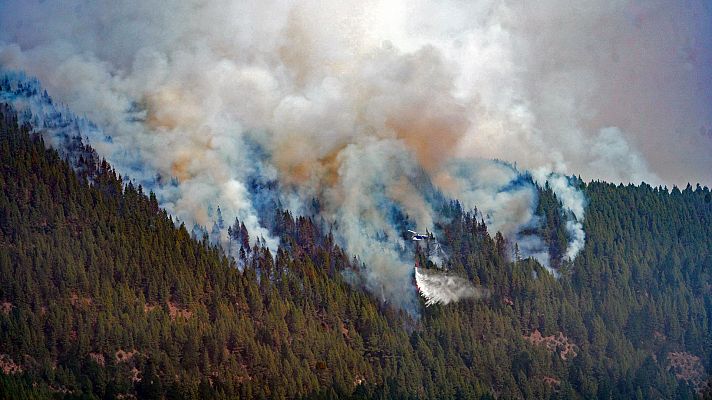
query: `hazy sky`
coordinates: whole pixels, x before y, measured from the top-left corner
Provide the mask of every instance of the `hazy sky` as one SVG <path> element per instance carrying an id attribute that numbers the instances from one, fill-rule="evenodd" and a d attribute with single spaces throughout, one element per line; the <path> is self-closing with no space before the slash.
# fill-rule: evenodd
<path id="1" fill-rule="evenodd" d="M 441 110 L 458 114 L 467 132 L 457 144 L 463 154 L 506 159 L 530 168 L 545 167 L 590 178 L 637 182 L 642 179 L 661 183 L 712 182 L 712 3 L 699 1 L 597 1 L 574 4 L 567 1 L 516 2 L 482 1 L 323 2 L 139 1 L 18 1 L 0 2 L 0 64 L 25 70 L 36 75 L 62 100 L 92 115 L 96 106 L 117 107 L 109 97 L 133 97 L 142 102 L 151 93 L 141 93 L 141 85 L 150 91 L 172 79 L 196 80 L 188 85 L 203 86 L 188 68 L 209 70 L 228 65 L 270 75 L 257 84 L 274 84 L 275 96 L 291 93 L 304 94 L 327 79 L 358 75 L 352 69 L 364 67 L 363 57 L 379 57 L 379 49 L 417 57 L 425 51 L 440 64 L 442 85 L 431 90 L 445 92 L 461 110 Z M 205 102 L 211 88 L 195 87 L 196 103 Z M 259 93 L 235 101 L 264 101 Z M 160 75 L 154 63 L 165 63 Z"/>
<path id="2" fill-rule="evenodd" d="M 712 183 L 712 7 L 710 1 L 593 1 L 576 3 L 554 0 L 534 2 L 469 1 L 245 2 L 225 1 L 59 1 L 5 0 L 0 3 L 0 64 L 37 75 L 56 97 L 105 124 L 117 123 L 126 102 L 165 103 L 167 89 L 195 98 L 171 105 L 198 114 L 214 95 L 203 73 L 239 86 L 239 97 L 219 96 L 218 113 L 231 108 L 231 101 L 242 103 L 231 117 L 246 126 L 273 129 L 275 123 L 304 123 L 304 118 L 277 120 L 279 101 L 293 95 L 318 103 L 319 110 L 306 111 L 314 119 L 302 129 L 340 130 L 339 107 L 362 106 L 362 102 L 343 104 L 341 92 L 359 90 L 359 81 L 385 79 L 388 74 L 404 73 L 402 64 L 410 62 L 434 69 L 432 86 L 424 90 L 392 87 L 404 96 L 448 97 L 447 103 L 428 112 L 444 114 L 449 125 L 455 116 L 456 134 L 446 134 L 445 146 L 456 146 L 463 155 L 506 159 L 528 168 L 540 167 L 595 179 L 672 184 L 691 182 Z M 176 122 L 204 126 L 213 115 Z M 439 135 L 437 124 L 424 127 L 426 135 Z M 391 58 L 380 63 L 367 60 L 377 57 Z"/>

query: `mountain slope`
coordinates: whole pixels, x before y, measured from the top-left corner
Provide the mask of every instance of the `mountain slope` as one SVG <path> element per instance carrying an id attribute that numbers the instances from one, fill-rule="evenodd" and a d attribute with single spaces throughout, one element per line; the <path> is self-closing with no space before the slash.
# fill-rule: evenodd
<path id="1" fill-rule="evenodd" d="M 26 360 L 33 368 L 25 368 L 34 378 L 51 381 L 56 387 L 102 395 L 137 390 L 150 390 L 130 380 L 158 371 L 169 383 L 180 382 L 188 388 L 197 387 L 202 379 L 224 380 L 225 391 L 267 396 L 281 395 L 293 397 L 308 394 L 322 386 L 343 385 L 373 374 L 354 344 L 348 343 L 340 329 L 323 329 L 328 324 L 337 325 L 336 316 L 323 313 L 339 294 L 354 308 L 354 313 L 376 314 L 375 306 L 361 294 L 326 279 L 325 272 L 311 265 L 286 265 L 279 262 L 278 267 L 300 269 L 282 280 L 282 271 L 270 268 L 272 258 L 263 247 L 252 249 L 244 274 L 239 272 L 217 249 L 191 239 L 183 226 L 176 228 L 165 212 L 159 210 L 154 197 L 147 197 L 129 183 L 125 188 L 105 162 L 90 166 L 93 185 L 77 177 L 53 150 L 45 150 L 41 139 L 31 140 L 26 130 L 17 128 L 11 109 L 2 109 L 1 244 L 2 297 L 7 311 L 2 317 L 2 345 L 13 360 Z M 294 340 L 290 331 L 300 332 L 299 345 L 286 346 Z M 335 356 L 327 374 L 319 367 Z M 267 270 L 274 274 L 275 284 L 264 278 Z M 334 259 L 345 257 L 332 246 Z M 281 285 L 283 297 L 277 293 L 277 279 Z M 372 323 L 388 325 L 382 317 Z"/>
<path id="2" fill-rule="evenodd" d="M 154 197 L 120 178 L 87 147 L 69 165 L 28 126 L 19 127 L 13 109 L 2 105 L 0 116 L 0 354 L 5 375 L 0 382 L 0 394 L 8 398 L 66 397 L 109 398 L 132 395 L 141 398 L 444 398 L 691 398 L 712 368 L 712 277 L 712 210 L 708 188 L 667 191 L 646 186 L 618 186 L 602 183 L 580 184 L 590 200 L 585 223 L 587 246 L 574 263 L 563 263 L 559 280 L 531 259 L 509 261 L 512 245 L 487 232 L 486 225 L 454 203 L 442 210 L 452 221 L 439 227 L 449 270 L 490 290 L 488 299 L 422 308 L 418 320 L 372 298 L 359 286 L 360 263 L 338 247 L 310 219 L 276 211 L 273 226 L 283 245 L 274 258 L 265 247 L 244 245 L 234 261 L 205 241 L 195 240 L 159 208 Z M 540 211 L 547 222 L 541 231 L 552 249 L 561 249 L 557 199 L 544 187 Z M 233 238 L 243 243 L 249 233 L 235 220 Z M 427 257 L 419 251 L 417 263 L 427 268 Z"/>

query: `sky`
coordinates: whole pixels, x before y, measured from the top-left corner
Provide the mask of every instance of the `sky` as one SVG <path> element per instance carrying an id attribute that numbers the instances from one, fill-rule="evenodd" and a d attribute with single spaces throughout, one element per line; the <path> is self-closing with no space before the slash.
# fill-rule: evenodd
<path id="1" fill-rule="evenodd" d="M 195 96 L 194 102 L 204 103 L 222 78 L 236 85 L 234 99 L 221 95 L 218 102 L 254 102 L 234 112 L 243 124 L 265 125 L 271 117 L 273 123 L 308 123 L 291 119 L 275 121 L 281 115 L 268 97 L 302 96 L 307 98 L 360 89 L 342 86 L 398 71 L 404 58 L 436 69 L 431 90 L 437 95 L 452 97 L 452 103 L 432 112 L 457 114 L 457 134 L 446 136 L 444 146 L 457 146 L 460 154 L 513 161 L 526 168 L 545 168 L 590 179 L 684 185 L 688 182 L 712 184 L 712 44 L 712 7 L 710 1 L 590 1 L 574 5 L 567 1 L 547 0 L 541 2 L 459 1 L 257 2 L 211 1 L 6 1 L 0 2 L 0 64 L 38 76 L 63 102 L 98 119 L 117 118 L 125 102 L 164 103 L 173 101 L 172 96 Z M 325 98 L 311 116 L 330 126 L 342 122 L 334 103 Z M 212 104 L 178 104 L 184 114 Z M 368 58 L 384 58 L 370 65 L 376 70 L 367 70 Z M 394 87 L 405 96 L 423 95 Z M 96 112 L 96 105 L 108 110 Z"/>

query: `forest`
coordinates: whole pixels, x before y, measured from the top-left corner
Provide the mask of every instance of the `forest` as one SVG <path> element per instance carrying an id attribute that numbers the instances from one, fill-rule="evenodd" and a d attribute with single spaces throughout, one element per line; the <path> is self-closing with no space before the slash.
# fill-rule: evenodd
<path id="1" fill-rule="evenodd" d="M 533 259 L 520 257 L 500 233 L 490 232 L 475 210 L 463 210 L 457 201 L 442 204 L 449 221 L 435 227 L 448 260 L 445 268 L 488 290 L 488 298 L 427 307 L 421 300 L 419 316 L 411 315 L 377 299 L 352 279 L 364 267 L 355 255 L 347 254 L 315 220 L 278 210 L 271 225 L 282 243 L 275 255 L 253 239 L 241 221 L 230 221 L 230 238 L 240 244 L 239 254 L 228 254 L 204 237 L 196 237 L 159 207 L 155 196 L 121 177 L 78 137 L 72 161 L 58 155 L 30 125 L 20 125 L 14 110 L 6 104 L 0 108 L 0 399 L 372 399 L 502 399 L 525 398 L 560 399 L 712 399 L 712 202 L 709 188 L 696 185 L 682 189 L 576 180 L 588 200 L 584 227 L 587 237 L 585 248 L 573 262 L 555 261 L 561 277 L 555 278 Z M 567 244 L 559 200 L 548 186 L 543 186 L 537 211 L 544 222 L 538 231 L 558 261 Z M 416 252 L 416 264 L 431 269 L 425 249 Z"/>

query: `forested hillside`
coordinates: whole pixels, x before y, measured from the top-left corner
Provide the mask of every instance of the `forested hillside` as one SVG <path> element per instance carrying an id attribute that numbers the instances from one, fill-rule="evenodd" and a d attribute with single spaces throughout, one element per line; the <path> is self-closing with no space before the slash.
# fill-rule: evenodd
<path id="1" fill-rule="evenodd" d="M 204 240 L 197 240 L 160 209 L 153 195 L 124 181 L 86 146 L 73 169 L 28 126 L 20 127 L 11 107 L 0 107 L 0 364 L 0 398 L 139 398 L 143 399 L 262 398 L 403 398 L 462 399 L 523 398 L 690 399 L 703 392 L 712 368 L 712 204 L 708 188 L 672 189 L 579 182 L 589 201 L 584 227 L 587 237 L 586 246 L 574 263 L 556 262 L 562 277 L 556 279 L 534 260 L 512 257 L 514 247 L 454 201 L 444 207 L 451 220 L 437 227 L 449 270 L 489 290 L 490 296 L 484 299 L 427 307 L 422 304 L 417 318 L 376 300 L 359 286 L 360 261 L 344 251 L 312 220 L 279 211 L 272 224 L 283 245 L 274 256 L 263 246 L 249 247 L 249 232 L 235 220 L 230 237 L 244 245 L 234 259 Z M 543 187 L 538 211 L 547 223 L 539 230 L 556 256 L 566 244 L 558 201 L 549 187 Z M 418 248 L 416 262 L 426 268 L 428 260 Z"/>

